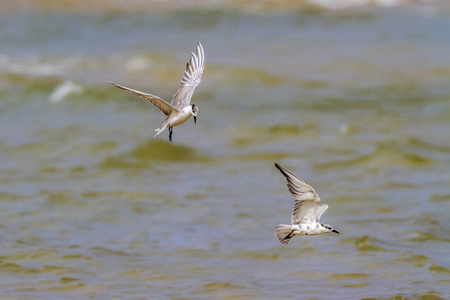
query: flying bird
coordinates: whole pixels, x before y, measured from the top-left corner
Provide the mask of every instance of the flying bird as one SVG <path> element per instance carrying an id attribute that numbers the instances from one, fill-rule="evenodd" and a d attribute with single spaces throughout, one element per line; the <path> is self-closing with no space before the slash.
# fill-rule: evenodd
<path id="1" fill-rule="evenodd" d="M 329 206 L 326 204 L 320 204 L 320 198 L 313 188 L 289 170 L 276 163 L 274 164 L 286 178 L 288 188 L 295 200 L 294 207 L 291 219 L 291 225 L 281 224 L 277 224 L 274 231 L 276 236 L 282 244 L 287 245 L 294 235 L 319 235 L 333 232 L 339 234 L 339 232 L 327 224 L 321 224 L 319 221 L 321 216 Z"/>
<path id="2" fill-rule="evenodd" d="M 191 52 L 191 56 L 178 89 L 172 99 L 170 104 L 159 97 L 151 94 L 138 91 L 109 81 L 109 83 L 116 87 L 133 93 L 149 101 L 166 115 L 167 117 L 161 124 L 160 128 L 155 129 L 157 132 L 154 137 L 160 134 L 167 127 L 169 131 L 169 142 L 172 142 L 173 127 L 182 124 L 192 116 L 193 116 L 195 125 L 199 109 L 198 105 L 190 104 L 192 96 L 196 87 L 200 83 L 204 68 L 204 53 L 202 45 L 198 41 L 197 43 L 196 53 Z"/>

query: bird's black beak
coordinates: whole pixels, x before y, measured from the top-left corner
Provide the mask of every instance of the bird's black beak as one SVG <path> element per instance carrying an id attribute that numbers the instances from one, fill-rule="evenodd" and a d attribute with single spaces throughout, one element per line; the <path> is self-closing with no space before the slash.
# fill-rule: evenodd
<path id="1" fill-rule="evenodd" d="M 333 229 L 332 232 L 339 234 L 340 234 L 338 231 Z"/>
<path id="2" fill-rule="evenodd" d="M 196 116 L 192 117 L 194 118 L 194 124 L 196 124 Z"/>

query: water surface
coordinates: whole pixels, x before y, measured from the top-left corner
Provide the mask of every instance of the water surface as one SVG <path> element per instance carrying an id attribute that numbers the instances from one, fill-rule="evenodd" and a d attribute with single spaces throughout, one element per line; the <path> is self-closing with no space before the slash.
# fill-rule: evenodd
<path id="1" fill-rule="evenodd" d="M 450 147 L 450 59 L 450 16 L 445 5 L 430 8 L 420 4 L 393 8 L 370 7 L 336 11 L 316 9 L 251 13 L 237 9 L 198 9 L 167 11 L 163 13 L 27 11 L 0 14 L 0 169 L 0 294 L 2 299 L 335 299 L 450 299 L 449 221 Z M 153 139 L 154 130 L 165 117 L 144 100 L 108 86 L 107 79 L 169 99 L 177 88 L 187 60 L 197 41 L 202 41 L 206 54 L 206 69 L 192 101 L 201 107 L 197 125 L 190 121 L 174 129 L 174 144 L 167 143 L 167 131 Z M 289 222 L 293 203 L 282 175 L 272 166 L 276 162 L 285 165 L 313 186 L 329 208 L 321 220 L 334 226 L 342 234 L 296 237 L 288 246 L 281 245 L 272 233 L 275 224 Z"/>

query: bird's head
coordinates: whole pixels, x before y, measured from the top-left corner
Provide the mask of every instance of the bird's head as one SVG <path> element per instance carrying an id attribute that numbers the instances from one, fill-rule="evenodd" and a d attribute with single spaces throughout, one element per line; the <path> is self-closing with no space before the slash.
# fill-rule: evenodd
<path id="1" fill-rule="evenodd" d="M 326 224 L 321 224 L 321 226 L 329 232 L 333 232 L 339 234 L 340 234 L 337 230 L 333 229 L 330 225 Z"/>
<path id="2" fill-rule="evenodd" d="M 198 114 L 199 111 L 199 107 L 197 105 L 193 104 L 191 106 L 193 118 L 194 118 L 194 122 L 196 125 L 196 118 Z"/>

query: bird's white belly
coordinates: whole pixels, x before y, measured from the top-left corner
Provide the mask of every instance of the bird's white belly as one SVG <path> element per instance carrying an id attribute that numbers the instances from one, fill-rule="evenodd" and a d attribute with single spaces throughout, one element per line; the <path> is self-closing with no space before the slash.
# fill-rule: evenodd
<path id="1" fill-rule="evenodd" d="M 296 227 L 294 230 L 294 234 L 299 235 L 317 235 L 321 234 L 326 233 L 320 224 L 316 222 L 312 223 L 303 223 L 296 225 Z"/>
<path id="2" fill-rule="evenodd" d="M 183 123 L 190 118 L 192 114 L 181 111 L 169 120 L 168 126 L 171 127 L 176 126 Z"/>

